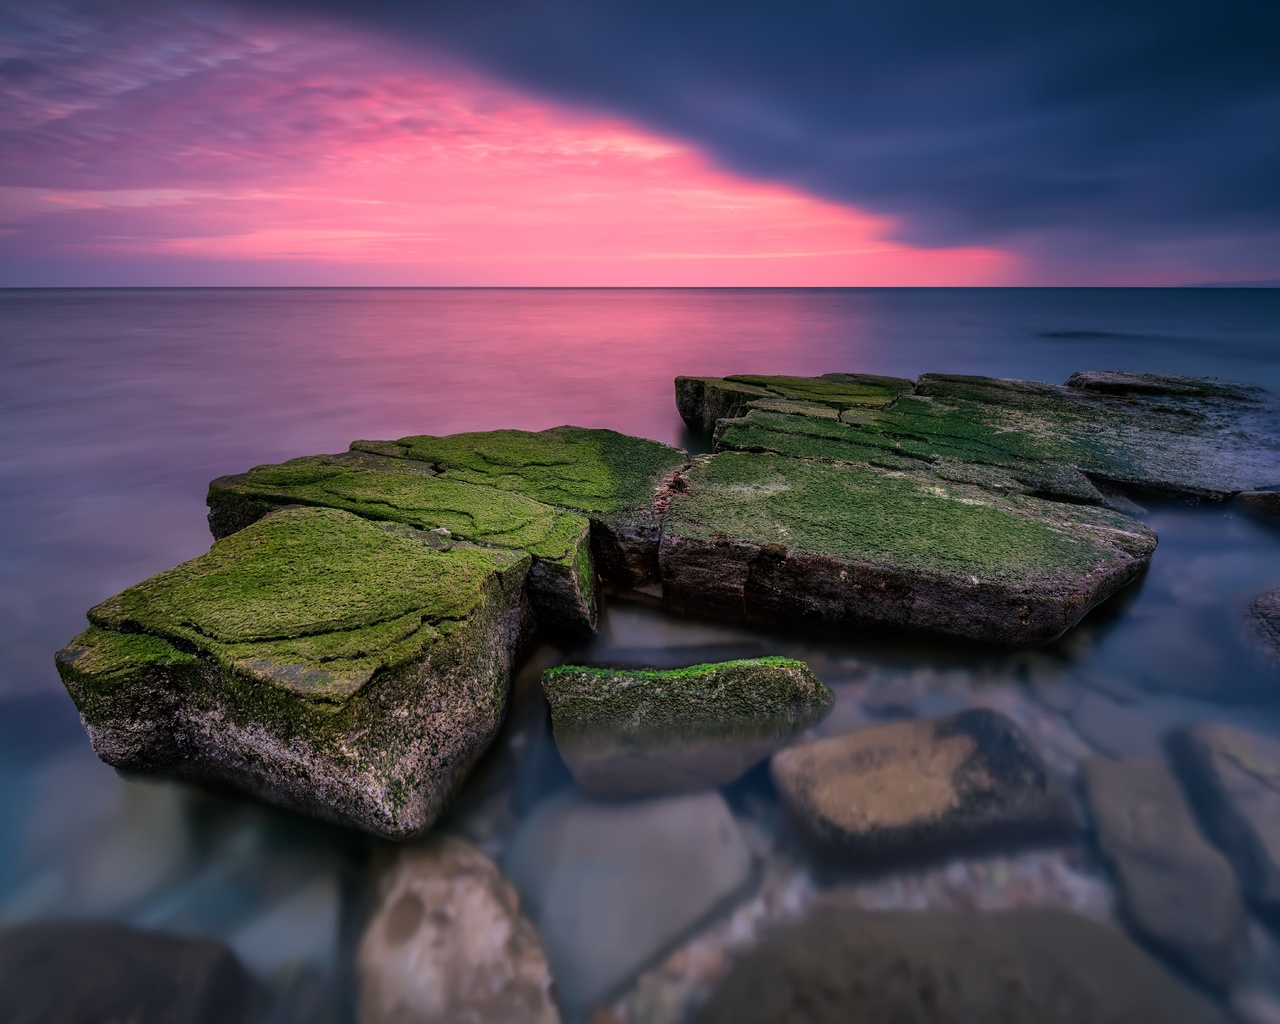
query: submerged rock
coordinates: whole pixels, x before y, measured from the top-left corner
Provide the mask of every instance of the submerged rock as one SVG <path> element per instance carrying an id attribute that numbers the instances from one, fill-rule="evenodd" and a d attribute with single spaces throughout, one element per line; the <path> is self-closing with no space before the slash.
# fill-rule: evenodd
<path id="1" fill-rule="evenodd" d="M 1246 938 L 1246 919 L 1235 873 L 1226 858 L 1204 839 L 1177 783 L 1158 758 L 1113 761 L 1096 757 L 1083 764 L 1083 776 L 1101 850 L 1116 870 L 1125 912 L 1136 931 L 1176 958 L 1211 985 L 1225 987 L 1235 979 Z"/>
<path id="2" fill-rule="evenodd" d="M 1280 658 L 1280 588 L 1261 594 L 1252 601 L 1249 609 L 1250 629 L 1254 643 L 1263 651 L 1274 658 Z"/>
<path id="3" fill-rule="evenodd" d="M 1280 740 L 1226 724 L 1209 722 L 1178 729 L 1170 738 L 1170 749 L 1208 832 L 1232 860 L 1246 895 L 1268 914 L 1280 916 Z"/>
<path id="4" fill-rule="evenodd" d="M 284 509 L 216 543 L 208 553 L 128 589 L 89 611 L 90 628 L 57 654 L 57 666 L 100 758 L 122 770 L 160 773 L 238 787 L 269 801 L 400 840 L 424 831 L 496 733 L 506 708 L 511 662 L 528 629 L 523 584 L 531 559 L 522 553 L 460 545 L 437 551 L 409 526 L 373 523 L 331 508 Z"/>
<path id="5" fill-rule="evenodd" d="M 730 783 L 822 716 L 835 700 L 832 693 L 801 661 L 768 657 L 661 670 L 617 669 L 562 666 L 548 670 L 541 679 L 551 712 L 556 743 L 579 785 L 590 795 L 605 797 L 628 797 L 707 789 Z"/>
<path id="6" fill-rule="evenodd" d="M 1045 643 L 1060 635 L 1093 607 L 1139 575 L 1156 545 L 1155 535 L 1139 522 L 1108 510 L 995 492 L 930 476 L 786 457 L 726 453 L 699 459 L 681 478 L 664 523 L 659 561 L 666 598 L 686 606 L 761 621 L 800 621 L 829 625 L 882 624 L 1009 644 Z"/>
<path id="7" fill-rule="evenodd" d="M 562 1006 L 571 1018 L 607 999 L 635 975 L 742 890 L 752 877 L 752 858 L 742 834 L 721 795 L 713 792 L 622 803 L 594 803 L 571 797 L 554 799 L 534 813 L 523 825 L 508 854 L 506 866 L 546 947 Z"/>
<path id="8" fill-rule="evenodd" d="M 368 1024 L 560 1024 L 546 958 L 534 928 L 520 911 L 515 890 L 488 858 L 463 840 L 446 836 L 423 847 L 406 850 L 384 883 L 380 904 L 362 939 L 357 962 L 360 980 L 359 1022 Z"/>
<path id="9" fill-rule="evenodd" d="M 986 709 L 972 709 L 946 718 L 892 723 L 788 748 L 774 755 L 770 766 L 774 782 L 791 817 L 818 851 L 841 866 L 855 868 L 939 854 L 1000 841 L 1036 840 L 1067 835 L 1077 827 L 1073 810 L 1027 738 L 1007 717 Z"/>
<path id="10" fill-rule="evenodd" d="M 59 922 L 32 924 L 0 932 L 0 1021 L 48 1024 L 85 1024 L 89 1022 L 127 1022 L 131 1024 L 238 1024 L 251 1020 L 261 995 L 231 949 L 219 942 L 144 931 L 108 923 Z"/>
<path id="11" fill-rule="evenodd" d="M 1280 490 L 1259 490 L 1238 493 L 1233 500 L 1234 504 L 1264 519 L 1274 521 L 1280 521 Z"/>
<path id="12" fill-rule="evenodd" d="M 1224 1015 L 1117 931 L 1084 918 L 1054 909 L 1001 913 L 823 913 L 767 939 L 741 961 L 694 1020 L 695 1024 L 845 1024 L 849 1022 L 999 1022 L 1003 1024 L 1226 1024 Z"/>

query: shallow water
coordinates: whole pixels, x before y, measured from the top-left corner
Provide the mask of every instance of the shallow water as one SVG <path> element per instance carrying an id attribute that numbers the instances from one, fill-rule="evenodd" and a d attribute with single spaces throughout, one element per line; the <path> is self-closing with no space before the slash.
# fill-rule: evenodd
<path id="1" fill-rule="evenodd" d="M 209 478 L 298 455 L 344 450 L 352 439 L 569 423 L 615 429 L 705 450 L 706 440 L 687 436 L 672 401 L 675 374 L 866 372 L 910 376 L 926 372 L 980 373 L 1058 382 L 1083 368 L 1166 371 L 1254 382 L 1280 394 L 1280 290 L 577 291 L 573 290 L 0 291 L 0 650 L 0 924 L 53 916 L 95 916 L 228 939 L 257 974 L 285 992 L 294 1019 L 342 1019 L 351 986 L 351 949 L 365 919 L 379 843 L 240 800 L 166 784 L 123 781 L 94 758 L 53 667 L 52 652 L 82 628 L 84 609 L 126 586 L 208 549 L 203 498 Z M 1147 575 L 1055 644 L 1038 651 L 1003 652 L 866 633 L 838 637 L 776 633 L 671 617 L 635 604 L 610 605 L 599 637 L 584 651 L 538 650 L 507 728 L 516 770 L 490 756 L 450 823 L 501 858 L 517 821 L 572 784 L 543 729 L 531 682 L 540 668 L 571 657 L 683 664 L 747 652 L 802 657 L 837 693 L 837 707 L 817 730 L 828 735 L 901 714 L 936 715 L 975 705 L 999 708 L 1023 725 L 1064 779 L 1088 753 L 1155 753 L 1170 726 L 1209 717 L 1280 735 L 1275 669 L 1253 655 L 1240 626 L 1249 599 L 1280 583 L 1280 533 L 1224 506 L 1149 505 L 1160 543 Z M 726 792 L 733 809 L 758 836 L 761 883 L 702 931 L 680 937 L 668 961 L 616 992 L 620 1015 L 675 1020 L 704 983 L 697 953 L 733 953 L 770 922 L 797 913 L 829 883 L 772 841 L 777 809 L 759 771 Z M 1003 905 L 1055 902 L 1110 920 L 1115 899 L 1106 872 L 1085 847 L 1042 854 L 998 854 L 858 882 L 865 906 Z"/>

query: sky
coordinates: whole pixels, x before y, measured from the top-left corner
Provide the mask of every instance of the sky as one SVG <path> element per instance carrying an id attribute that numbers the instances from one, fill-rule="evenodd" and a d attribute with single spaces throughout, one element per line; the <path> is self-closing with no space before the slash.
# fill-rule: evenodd
<path id="1" fill-rule="evenodd" d="M 886 285 L 1169 285 L 1280 279 L 1280 6 L 1266 0 L 1187 4 L 1121 1 L 1045 5 L 979 0 L 669 2 L 665 0 L 506 0 L 505 4 L 387 0 L 108 0 L 28 3 L 0 0 L 0 286 L 159 285 L 873 286 Z"/>

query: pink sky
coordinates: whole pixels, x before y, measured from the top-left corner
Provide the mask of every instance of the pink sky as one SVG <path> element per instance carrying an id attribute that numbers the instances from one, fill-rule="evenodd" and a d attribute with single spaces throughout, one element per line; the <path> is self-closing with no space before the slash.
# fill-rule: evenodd
<path id="1" fill-rule="evenodd" d="M 402 51 L 393 42 L 320 25 L 263 25 L 220 10 L 215 16 L 76 22 L 51 16 L 40 28 L 42 52 L 21 55 L 10 41 L 0 56 L 27 55 L 46 69 L 42 76 L 5 86 L 0 102 L 0 230 L 0 258 L 12 283 L 92 283 L 96 266 L 115 283 L 141 283 L 160 266 L 164 283 L 415 285 L 972 285 L 1010 283 L 1019 273 L 1015 255 L 990 249 L 915 249 L 888 241 L 891 222 L 772 184 L 749 181 L 714 166 L 691 146 L 655 136 L 602 114 L 564 109 L 485 78 L 442 57 Z M 64 280 L 22 281 L 22 266 L 58 276 Z M 143 279 L 124 282 L 134 265 Z"/>

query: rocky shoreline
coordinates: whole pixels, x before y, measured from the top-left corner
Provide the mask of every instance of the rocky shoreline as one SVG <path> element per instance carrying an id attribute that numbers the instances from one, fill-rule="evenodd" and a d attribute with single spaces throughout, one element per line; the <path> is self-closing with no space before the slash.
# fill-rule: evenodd
<path id="1" fill-rule="evenodd" d="M 1068 914 L 992 923 L 976 957 L 1028 978 L 1071 1012 L 1047 1018 L 1034 998 L 1008 1019 L 1105 1020 L 1122 1003 L 1147 1020 L 1225 1020 L 1160 964 L 1167 962 L 1234 1000 L 1250 968 L 1249 919 L 1273 916 L 1276 740 L 1230 727 L 1174 730 L 1155 757 L 1095 759 L 1081 703 L 1027 677 L 1017 705 L 940 708 L 931 683 L 859 685 L 856 721 L 840 686 L 798 660 L 769 656 L 664 666 L 622 660 L 551 667 L 531 691 L 550 708 L 541 736 L 577 787 L 508 820 L 512 790 L 502 789 L 497 826 L 454 800 L 493 743 L 512 703 L 512 674 L 540 640 L 569 649 L 596 631 L 607 596 L 631 597 L 688 615 L 854 635 L 883 630 L 1023 649 L 1056 639 L 1144 571 L 1157 542 L 1132 500 L 1155 494 L 1223 501 L 1266 515 L 1280 474 L 1274 406 L 1249 386 L 1152 374 L 1079 373 L 1065 385 L 927 375 L 916 381 L 863 376 L 678 378 L 677 405 L 687 424 L 714 432 L 715 453 L 698 457 L 653 441 L 574 427 L 354 442 L 347 454 L 308 457 L 213 481 L 209 494 L 212 551 L 95 606 L 88 629 L 58 654 L 58 667 L 100 758 L 122 769 L 235 787 L 270 802 L 401 842 L 426 835 L 445 812 L 444 831 L 388 869 L 361 956 L 363 1021 L 524 1019 L 685 1021 L 723 980 L 697 1020 L 733 1020 L 761 977 L 782 1002 L 751 1019 L 785 1021 L 786 998 L 830 972 L 819 946 L 901 948 L 866 976 L 934 978 L 954 924 L 940 908 L 911 921 L 875 915 L 874 878 L 1007 855 L 1044 865 L 1075 849 L 1119 908 L 1096 937 Z M 1123 992 L 1064 968 L 1063 950 L 1105 946 L 1138 984 Z M 473 950 L 433 1001 L 414 988 L 412 966 L 442 945 Z M 798 960 L 729 969 L 758 936 L 788 926 Z M 878 1012 L 858 985 L 832 997 L 831 1020 Z M 963 988 L 947 1006 L 962 1014 L 988 1013 L 992 992 Z M 743 804 L 767 765 L 774 808 L 759 815 Z M 688 985 L 680 968 L 709 955 L 714 964 Z M 615 901 L 616 936 L 593 909 Z M 728 924 L 754 906 L 748 939 Z M 537 771 L 527 750 L 508 771 Z M 716 954 L 696 943 L 725 930 Z M 485 857 L 496 826 L 499 859 Z M 1124 706 L 1124 691 L 1094 697 Z"/>

